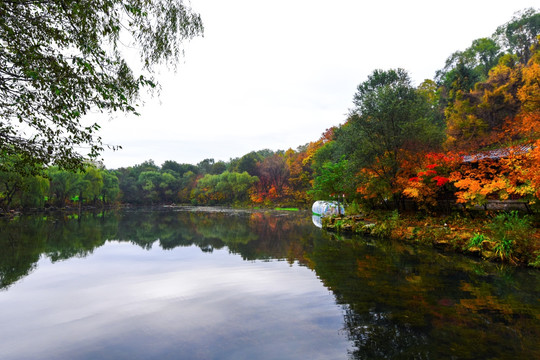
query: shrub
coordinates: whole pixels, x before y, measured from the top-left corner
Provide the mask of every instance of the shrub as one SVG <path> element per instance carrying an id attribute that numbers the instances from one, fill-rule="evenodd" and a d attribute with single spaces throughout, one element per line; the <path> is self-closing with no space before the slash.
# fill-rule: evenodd
<path id="1" fill-rule="evenodd" d="M 469 242 L 466 247 L 468 249 L 473 247 L 477 247 L 481 246 L 482 242 L 490 239 L 483 234 L 477 233 L 476 233 L 470 238 Z"/>
<path id="2" fill-rule="evenodd" d="M 489 227 L 493 234 L 493 238 L 496 243 L 494 249 L 497 256 L 504 260 L 513 261 L 513 253 L 518 249 L 524 253 L 530 252 L 530 233 L 532 229 L 530 218 L 527 216 L 520 217 L 517 211 L 513 211 L 509 213 L 502 213 L 496 216 L 492 221 Z"/>
<path id="3" fill-rule="evenodd" d="M 359 204 L 358 204 L 355 199 L 350 205 L 346 207 L 345 211 L 346 215 L 357 215 L 362 213 L 362 210 Z"/>
<path id="4" fill-rule="evenodd" d="M 400 218 L 398 211 L 394 209 L 390 215 L 386 215 L 382 220 L 377 222 L 375 226 L 371 230 L 372 235 L 380 237 L 390 237 L 394 229 L 398 227 Z"/>

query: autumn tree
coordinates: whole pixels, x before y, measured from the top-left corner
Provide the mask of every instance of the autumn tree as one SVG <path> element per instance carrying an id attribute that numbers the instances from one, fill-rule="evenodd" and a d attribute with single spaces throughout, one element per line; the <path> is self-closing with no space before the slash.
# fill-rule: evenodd
<path id="1" fill-rule="evenodd" d="M 475 90 L 476 83 L 483 83 L 487 81 L 493 68 L 501 64 L 501 58 L 506 57 L 504 62 L 508 67 L 510 58 L 514 62 L 510 67 L 525 65 L 531 56 L 531 48 L 540 32 L 540 13 L 531 8 L 515 14 L 512 20 L 505 24 L 498 27 L 493 36 L 476 39 L 467 49 L 454 52 L 446 61 L 444 67 L 436 73 L 435 81 L 440 87 L 442 107 L 452 107 L 454 103 L 464 101 L 467 107 L 470 100 L 466 95 Z M 474 124 L 477 118 L 472 118 L 467 121 Z"/>
<path id="2" fill-rule="evenodd" d="M 445 153 L 427 153 L 421 158 L 420 162 L 415 164 L 414 171 L 409 172 L 414 175 L 408 178 L 400 177 L 400 188 L 403 188 L 403 194 L 417 203 L 418 207 L 424 210 L 431 210 L 439 205 L 439 200 L 450 200 L 453 196 L 453 189 L 451 186 L 450 176 L 462 165 L 462 157 L 458 154 L 447 152 Z"/>
<path id="3" fill-rule="evenodd" d="M 178 196 L 178 201 L 181 203 L 190 203 L 192 198 L 191 197 L 192 192 L 195 188 L 197 184 L 198 175 L 192 171 L 186 171 L 179 179 L 179 190 L 177 194 Z"/>
<path id="4" fill-rule="evenodd" d="M 68 168 L 81 168 L 86 154 L 79 154 L 80 148 L 88 148 L 88 156 L 96 157 L 104 147 L 98 134 L 101 125 L 84 120 L 89 111 L 109 112 L 120 111 L 136 114 L 135 101 L 142 90 L 156 87 L 151 74 L 155 65 L 164 64 L 175 66 L 183 50 L 183 42 L 202 33 L 202 25 L 199 15 L 195 13 L 181 0 L 89 0 L 81 1 L 49 0 L 35 1 L 0 1 L 0 104 L 0 151 L 10 154 L 20 153 L 26 162 L 57 165 Z M 139 50 L 142 70 L 136 72 L 126 61 L 120 47 L 126 43 Z"/>
<path id="5" fill-rule="evenodd" d="M 506 200 L 510 198 L 522 199 L 527 206 L 538 204 L 540 197 L 540 161 L 540 85 L 537 81 L 540 77 L 540 48 L 538 43 L 530 48 L 531 56 L 526 66 L 518 64 L 513 69 L 500 64 L 493 69 L 487 82 L 476 87 L 481 96 L 476 95 L 481 100 L 476 107 L 470 107 L 470 114 L 481 114 L 493 106 L 497 121 L 492 123 L 484 116 L 483 120 L 491 133 L 487 133 L 475 140 L 477 150 L 465 157 L 463 164 L 450 175 L 450 180 L 457 189 L 456 196 L 458 202 L 467 206 L 484 205 L 491 199 Z M 497 145 L 496 149 L 479 151 L 478 147 L 486 144 Z"/>
<path id="6" fill-rule="evenodd" d="M 397 200 L 398 195 L 397 178 L 403 162 L 423 152 L 438 148 L 442 142 L 443 136 L 442 124 L 437 121 L 437 111 L 426 96 L 413 87 L 406 71 L 401 69 L 387 71 L 376 70 L 359 86 L 353 100 L 354 106 L 346 124 L 335 131 L 335 152 L 345 157 L 358 176 L 356 177 L 360 189 L 370 189 L 371 194 L 379 197 Z"/>
<path id="7" fill-rule="evenodd" d="M 294 203 L 306 205 L 310 205 L 312 201 L 312 197 L 309 192 L 312 188 L 314 179 L 314 169 L 313 164 L 314 156 L 317 151 L 323 144 L 323 139 L 319 139 L 318 141 L 312 142 L 298 148 L 297 151 L 290 149 L 285 153 L 287 164 L 289 168 L 289 177 L 288 181 L 289 187 L 289 195 Z"/>
<path id="8" fill-rule="evenodd" d="M 449 104 L 445 111 L 447 123 L 447 140 L 446 144 L 448 148 L 471 151 L 499 141 L 503 126 L 508 119 L 513 119 L 521 108 L 517 93 L 522 81 L 522 67 L 513 56 L 505 55 L 500 59 L 499 64 L 492 68 L 486 81 L 477 83 L 472 91 L 466 92 L 460 92 L 453 103 Z"/>
<path id="9" fill-rule="evenodd" d="M 277 200 L 282 199 L 286 196 L 288 181 L 290 175 L 290 171 L 285 158 L 279 154 L 275 154 L 266 158 L 260 163 L 258 165 L 259 182 L 257 186 L 259 193 L 270 200 Z"/>

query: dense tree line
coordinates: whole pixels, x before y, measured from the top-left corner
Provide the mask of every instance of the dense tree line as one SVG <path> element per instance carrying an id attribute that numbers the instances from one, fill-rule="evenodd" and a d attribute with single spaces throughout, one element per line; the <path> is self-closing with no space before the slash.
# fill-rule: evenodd
<path id="1" fill-rule="evenodd" d="M 22 165 L 17 163 L 22 161 L 19 157 L 11 156 L 2 156 L 2 163 L 7 166 L 0 167 L 0 210 L 7 211 L 14 208 L 31 209 L 41 209 L 47 207 L 59 207 L 88 205 L 97 206 L 111 205 L 117 202 L 120 191 L 118 179 L 114 172 L 108 170 L 103 167 L 89 164 L 82 170 L 76 172 L 59 168 L 55 166 L 44 169 L 30 169 L 20 170 Z"/>
<path id="2" fill-rule="evenodd" d="M 279 151 L 275 152 L 267 149 L 249 153 L 239 158 L 229 160 L 228 162 L 205 159 L 196 165 L 188 164 L 181 164 L 171 160 L 167 161 L 160 167 L 150 160 L 132 167 L 116 169 L 114 173 L 118 176 L 121 191 L 120 202 L 136 204 L 164 204 L 225 205 L 250 205 L 254 204 L 263 205 L 279 204 L 283 205 L 298 204 L 307 204 L 312 200 L 306 193 L 310 189 L 311 171 L 309 163 L 302 161 L 306 159 L 307 149 L 316 145 L 311 144 L 297 150 Z"/>
<path id="3" fill-rule="evenodd" d="M 534 8 L 516 14 L 512 20 L 498 28 L 492 36 L 474 40 L 469 48 L 453 53 L 435 77 L 415 86 L 405 69 L 375 70 L 358 86 L 346 123 L 326 130 L 317 141 L 286 151 L 259 150 L 228 161 L 203 160 L 195 165 L 166 161 L 160 167 L 150 160 L 134 166 L 112 170 L 88 164 L 80 172 L 69 172 L 56 167 L 43 168 L 29 164 L 24 154 L 17 155 L 5 150 L 0 155 L 0 199 L 2 208 L 58 206 L 78 204 L 99 205 L 117 202 L 138 205 L 165 204 L 285 206 L 309 206 L 313 200 L 337 198 L 368 208 L 381 207 L 400 208 L 407 199 L 426 209 L 436 207 L 442 199 L 451 199 L 467 206 L 483 204 L 490 199 L 520 198 L 532 206 L 540 197 L 540 14 Z"/>
<path id="4" fill-rule="evenodd" d="M 522 199 L 526 205 L 536 205 L 540 197 L 540 14 L 532 8 L 515 15 L 511 21 L 499 27 L 491 37 L 474 40 L 468 49 L 453 53 L 433 80 L 426 80 L 417 87 L 412 86 L 405 70 L 375 70 L 358 88 L 353 101 L 354 105 L 345 124 L 334 129 L 331 139 L 315 155 L 315 174 L 314 189 L 319 197 L 338 192 L 366 207 L 401 207 L 405 199 L 414 200 L 420 208 L 434 208 L 444 199 L 450 199 L 467 206 L 482 205 L 491 199 Z"/>

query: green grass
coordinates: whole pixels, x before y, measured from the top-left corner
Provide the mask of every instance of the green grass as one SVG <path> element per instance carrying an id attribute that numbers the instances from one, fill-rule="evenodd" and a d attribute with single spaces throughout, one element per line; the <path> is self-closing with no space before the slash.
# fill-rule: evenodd
<path id="1" fill-rule="evenodd" d="M 469 242 L 466 247 L 468 249 L 472 247 L 480 247 L 483 241 L 487 241 L 489 240 L 484 234 L 476 233 L 475 233 L 473 237 L 470 238 Z"/>

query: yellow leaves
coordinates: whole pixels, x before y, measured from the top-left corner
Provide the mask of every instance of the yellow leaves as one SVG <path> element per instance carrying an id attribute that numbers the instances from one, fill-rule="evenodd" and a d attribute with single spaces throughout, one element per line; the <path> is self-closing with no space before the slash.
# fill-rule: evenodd
<path id="1" fill-rule="evenodd" d="M 517 95 L 519 99 L 522 103 L 522 110 L 529 112 L 535 111 L 540 109 L 540 64 L 531 62 L 528 66 L 524 68 L 522 72 L 523 82 L 523 86 L 518 90 Z"/>
<path id="2" fill-rule="evenodd" d="M 480 191 L 481 194 L 486 195 L 493 193 L 497 191 L 505 189 L 508 187 L 508 183 L 505 179 L 501 177 L 497 177 L 491 181 L 486 183 Z"/>
<path id="3" fill-rule="evenodd" d="M 459 189 L 466 189 L 470 192 L 479 192 L 481 188 L 481 184 L 480 181 L 470 178 L 464 178 L 454 183 L 454 186 Z"/>
<path id="4" fill-rule="evenodd" d="M 518 147 L 505 152 L 505 157 L 495 160 L 478 159 L 474 163 L 463 164 L 459 170 L 451 173 L 449 179 L 459 191 L 455 193 L 458 203 L 474 205 L 484 204 L 489 199 L 508 200 L 511 195 L 519 197 L 529 202 L 536 201 L 540 192 L 540 148 L 533 147 L 525 153 L 523 148 Z"/>
<path id="5" fill-rule="evenodd" d="M 534 195 L 536 191 L 539 191 L 540 189 L 534 187 L 529 184 L 525 184 L 525 185 L 518 187 L 514 189 L 514 193 L 515 193 L 522 196 L 530 195 Z"/>
<path id="6" fill-rule="evenodd" d="M 409 188 L 411 187 L 407 188 L 403 191 L 403 195 L 404 195 L 408 197 L 414 198 L 418 198 L 419 196 L 419 190 L 415 188 Z"/>
<path id="7" fill-rule="evenodd" d="M 488 129 L 488 124 L 482 119 L 475 114 L 477 106 L 472 106 L 469 99 L 464 100 L 456 100 L 452 107 L 447 108 L 445 112 L 447 123 L 447 140 L 445 144 L 448 147 L 465 148 L 469 147 L 471 141 L 484 135 Z"/>
<path id="8" fill-rule="evenodd" d="M 459 149 L 469 152 L 467 163 L 463 163 L 449 170 L 448 180 L 456 189 L 457 202 L 473 205 L 485 203 L 489 199 L 499 199 L 504 200 L 519 197 L 529 202 L 536 201 L 540 198 L 540 42 L 534 50 L 530 61 L 525 65 L 517 63 L 509 57 L 500 61 L 498 65 L 491 69 L 487 80 L 476 84 L 474 90 L 456 93 L 455 99 L 445 110 L 447 125 L 447 138 L 445 145 L 447 149 Z M 404 195 L 416 199 L 430 196 L 420 184 L 406 184 Z M 479 151 L 482 147 L 494 149 L 483 154 Z M 512 149 L 500 144 L 520 144 Z M 480 154 L 475 159 L 474 153 Z"/>
<path id="9" fill-rule="evenodd" d="M 507 304 L 503 304 L 495 297 L 490 294 L 485 286 L 478 287 L 466 282 L 462 282 L 461 291 L 468 292 L 471 296 L 471 297 L 460 300 L 460 305 L 472 312 L 479 312 L 488 310 L 491 311 L 496 311 L 501 314 L 510 315 L 514 312 Z"/>

